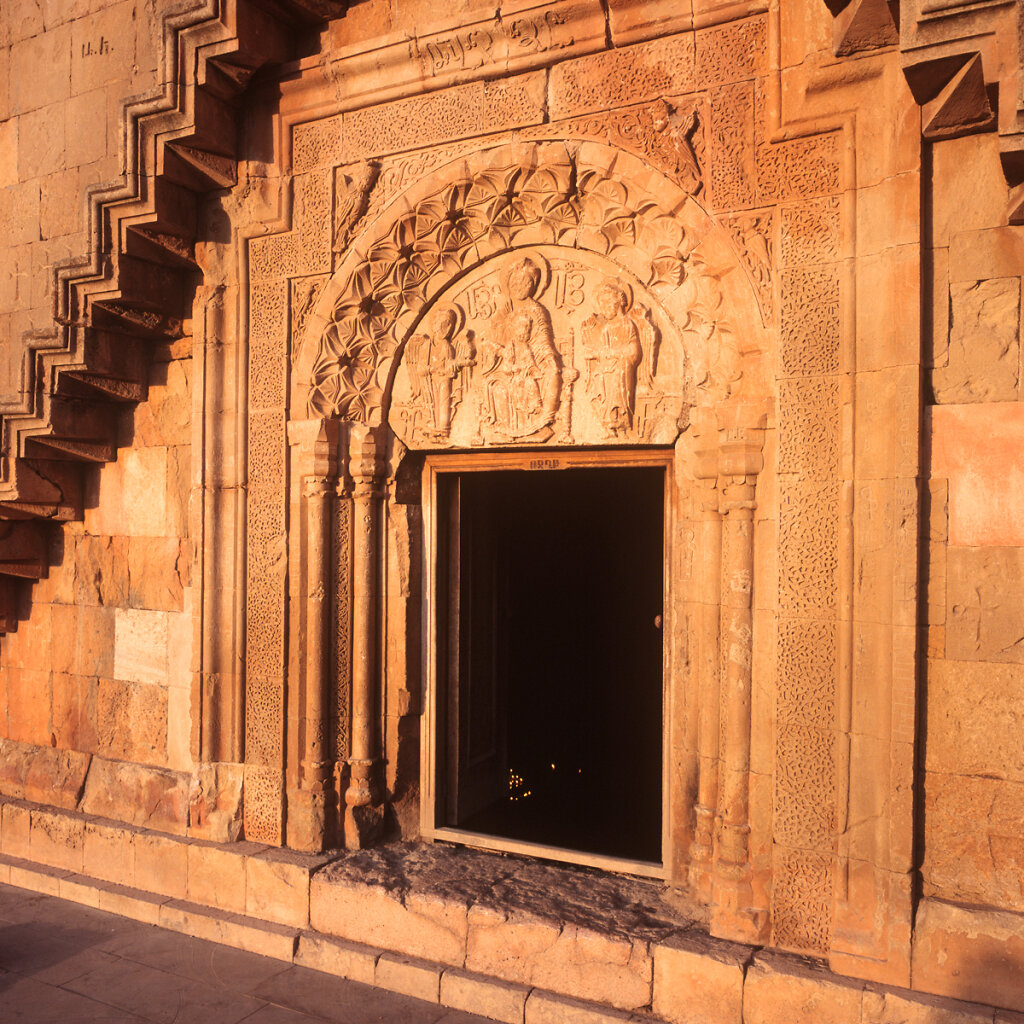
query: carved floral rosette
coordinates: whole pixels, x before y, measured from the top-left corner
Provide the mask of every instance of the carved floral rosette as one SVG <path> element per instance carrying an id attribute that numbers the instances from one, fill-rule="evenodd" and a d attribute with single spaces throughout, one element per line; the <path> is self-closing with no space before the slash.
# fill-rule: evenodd
<path id="1" fill-rule="evenodd" d="M 738 338 L 723 310 L 746 312 L 757 307 L 725 233 L 688 193 L 632 156 L 599 143 L 515 143 L 472 154 L 435 171 L 364 225 L 307 320 L 294 376 L 296 400 L 306 403 L 311 414 L 377 425 L 387 420 L 403 439 L 418 446 L 670 443 L 686 425 L 688 407 L 764 389 L 760 337 Z M 536 279 L 516 300 L 508 290 L 508 273 L 526 258 Z M 436 310 L 450 309 L 455 323 L 437 322 Z"/>

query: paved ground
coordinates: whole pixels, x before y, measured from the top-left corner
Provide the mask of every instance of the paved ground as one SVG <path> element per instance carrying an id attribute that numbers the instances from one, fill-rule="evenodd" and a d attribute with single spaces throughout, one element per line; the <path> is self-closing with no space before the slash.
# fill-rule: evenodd
<path id="1" fill-rule="evenodd" d="M 0 1024 L 240 1024 L 493 1024 L 480 1018 L 278 961 L 189 937 L 54 898 L 0 884 Z"/>

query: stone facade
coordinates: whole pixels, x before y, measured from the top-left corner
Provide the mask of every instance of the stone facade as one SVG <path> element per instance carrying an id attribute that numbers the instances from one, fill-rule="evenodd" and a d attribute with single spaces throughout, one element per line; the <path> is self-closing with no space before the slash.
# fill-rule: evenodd
<path id="1" fill-rule="evenodd" d="M 880 985 L 1023 1012 L 1024 774 L 1017 735 L 1024 680 L 1021 285 L 1024 268 L 1024 151 L 1017 5 L 792 1 L 776 5 L 567 0 L 450 10 L 389 0 L 129 5 L 15 3 L 0 19 L 0 338 L 4 442 L 0 496 L 0 705 L 1 854 L 91 876 L 87 850 L 60 856 L 54 829 L 135 849 L 135 835 L 165 834 L 162 856 L 188 863 L 188 887 L 155 870 L 138 889 L 317 933 L 292 951 L 361 966 L 328 942 L 361 942 L 452 969 L 373 961 L 369 976 L 414 978 L 517 1019 L 577 1019 L 566 998 L 689 1021 L 689 988 L 721 986 L 716 1013 L 773 1020 L 796 999 L 808 1021 L 826 1004 L 837 1021 L 981 1013 Z M 445 822 L 446 629 L 445 481 L 466 473 L 655 466 L 664 475 L 662 857 L 646 867 L 543 848 L 538 855 L 651 876 L 686 909 L 686 927 L 646 923 L 609 939 L 607 922 L 538 924 L 486 865 L 479 892 L 428 879 L 398 909 L 371 856 L 307 876 L 275 851 L 386 850 L 397 840 L 481 842 Z"/>

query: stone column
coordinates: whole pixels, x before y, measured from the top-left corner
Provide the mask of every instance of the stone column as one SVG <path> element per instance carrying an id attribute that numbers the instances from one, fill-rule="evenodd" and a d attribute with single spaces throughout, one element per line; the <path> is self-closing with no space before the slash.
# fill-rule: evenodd
<path id="1" fill-rule="evenodd" d="M 721 602 L 721 692 L 723 715 L 718 841 L 714 866 L 711 929 L 713 935 L 748 942 L 761 942 L 768 936 L 768 910 L 754 906 L 749 849 L 749 783 L 751 732 L 753 540 L 756 478 L 763 466 L 764 412 L 758 408 L 740 404 L 719 409 L 719 451 L 720 511 L 722 515 Z"/>
<path id="2" fill-rule="evenodd" d="M 698 743 L 699 782 L 694 827 L 694 839 L 690 852 L 690 884 L 696 894 L 709 903 L 712 896 L 712 871 L 719 786 L 720 732 L 720 651 L 721 518 L 719 510 L 717 432 L 710 410 L 696 410 L 693 428 L 698 436 L 695 471 L 698 484 L 697 498 L 701 519 L 698 533 L 700 608 L 697 643 Z"/>
<path id="3" fill-rule="evenodd" d="M 353 484 L 353 547 L 352 678 L 350 775 L 345 797 L 344 837 L 347 848 L 362 848 L 373 842 L 382 824 L 377 773 L 379 764 L 376 705 L 376 690 L 378 635 L 378 574 L 379 523 L 384 471 L 382 454 L 384 429 L 357 425 L 352 425 L 350 437 L 350 474 Z"/>
<path id="4" fill-rule="evenodd" d="M 288 794 L 287 843 L 292 848 L 312 852 L 322 851 L 328 843 L 332 829 L 328 817 L 333 804 L 333 766 L 328 747 L 329 629 L 330 588 L 329 527 L 333 501 L 337 447 L 332 422 L 309 423 L 317 432 L 302 445 L 301 458 L 305 464 L 303 476 L 303 500 L 305 512 L 305 574 L 303 584 L 303 644 L 299 779 L 299 788 Z"/>

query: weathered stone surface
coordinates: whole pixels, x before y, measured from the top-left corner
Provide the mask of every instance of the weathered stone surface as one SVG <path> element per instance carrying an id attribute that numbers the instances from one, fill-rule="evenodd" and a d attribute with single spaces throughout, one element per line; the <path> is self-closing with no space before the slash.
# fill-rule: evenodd
<path id="1" fill-rule="evenodd" d="M 114 658 L 113 675 L 119 679 L 166 686 L 168 653 L 167 640 L 167 613 L 158 611 L 117 608 L 115 619 Z"/>
<path id="2" fill-rule="evenodd" d="M 1024 604 L 1024 548 L 964 548 L 950 547 L 947 557 L 947 591 L 948 613 L 946 636 L 946 656 L 951 660 L 1024 664 L 1024 617 L 1019 613 Z"/>
<path id="3" fill-rule="evenodd" d="M 772 953 L 757 953 L 747 971 L 743 999 L 743 1021 L 752 1024 L 767 1024 L 782 1020 L 798 1024 L 853 1024 L 860 1021 L 863 984 L 834 975 L 813 961 Z"/>
<path id="4" fill-rule="evenodd" d="M 192 772 L 189 794 L 189 835 L 199 838 L 217 842 L 234 841 L 241 837 L 243 772 L 239 765 L 217 764 L 213 765 L 200 765 Z"/>
<path id="5" fill-rule="evenodd" d="M 134 859 L 132 845 L 133 834 L 119 823 L 88 819 L 84 826 L 83 873 L 93 878 L 128 886 L 134 886 Z"/>
<path id="6" fill-rule="evenodd" d="M 631 1015 L 625 1012 L 607 1008 L 594 1003 L 546 992 L 534 990 L 527 999 L 525 1009 L 525 1024 L 618 1024 L 636 1019 Z"/>
<path id="7" fill-rule="evenodd" d="M 96 725 L 98 753 L 109 758 L 145 764 L 167 764 L 167 730 L 168 696 L 165 688 L 153 685 L 126 682 L 120 679 L 110 680 L 100 679 L 97 687 L 96 710 Z"/>
<path id="8" fill-rule="evenodd" d="M 991 1024 L 993 1017 L 992 1007 L 922 994 L 896 991 L 874 991 L 867 989 L 863 997 L 862 1020 L 865 1024 Z"/>
<path id="9" fill-rule="evenodd" d="M 81 809 L 91 815 L 118 820 L 127 820 L 132 824 L 183 836 L 187 825 L 188 776 L 164 770 L 94 757 L 87 778 Z"/>
<path id="10" fill-rule="evenodd" d="M 932 377 L 935 401 L 942 404 L 982 402 L 1015 401 L 1018 395 L 1020 364 L 1019 324 L 1020 318 L 1020 278 L 1005 278 L 975 282 L 971 284 L 953 283 L 950 289 L 952 319 L 948 348 L 936 354 L 936 368 Z"/>
<path id="11" fill-rule="evenodd" d="M 927 665 L 928 702 L 925 764 L 928 771 L 1011 780 L 1024 784 L 1024 752 L 1020 741 L 1024 726 L 1024 669 L 1015 665 L 945 659 L 929 661 Z"/>
<path id="12" fill-rule="evenodd" d="M 434 1003 L 438 1003 L 441 969 L 437 964 L 412 958 L 385 953 L 378 958 L 375 969 L 374 983 L 379 987 Z"/>
<path id="13" fill-rule="evenodd" d="M 187 889 L 189 842 L 148 830 L 139 830 L 131 833 L 129 858 L 132 866 L 133 885 L 139 889 L 173 898 L 185 898 Z"/>
<path id="14" fill-rule="evenodd" d="M 750 948 L 719 941 L 695 931 L 671 935 L 653 946 L 654 973 L 652 1010 L 657 1016 L 679 1024 L 737 1024 L 742 1020 L 744 973 L 751 956 Z"/>
<path id="15" fill-rule="evenodd" d="M 315 858 L 283 850 L 268 850 L 256 856 L 248 856 L 245 862 L 246 884 L 246 915 L 304 928 L 309 925 L 309 895 L 310 877 L 314 870 L 328 861 L 327 857 Z"/>
<path id="16" fill-rule="evenodd" d="M 310 924 L 317 930 L 371 946 L 386 948 L 411 956 L 459 966 L 466 960 L 467 910 L 485 889 L 514 870 L 512 862 L 467 850 L 438 852 L 429 847 L 386 847 L 353 854 L 318 872 L 312 880 L 310 894 Z"/>
<path id="17" fill-rule="evenodd" d="M 0 740 L 0 795 L 19 798 L 66 808 L 75 808 L 81 796 L 90 760 L 88 754 L 31 745 L 9 740 Z"/>
<path id="18" fill-rule="evenodd" d="M 136 609 L 146 609 L 160 611 L 178 611 L 182 609 L 184 581 L 188 579 L 188 562 L 190 554 L 190 547 L 177 538 L 134 537 L 127 540 L 127 561 L 128 595 L 127 601 L 118 602 Z M 125 571 L 122 564 L 121 573 Z"/>
<path id="19" fill-rule="evenodd" d="M 261 851 L 264 847 L 249 843 L 237 843 L 221 846 L 199 840 L 189 843 L 187 857 L 187 897 L 193 902 L 235 913 L 244 914 L 246 910 L 246 861 L 251 854 Z"/>
<path id="20" fill-rule="evenodd" d="M 927 772 L 924 783 L 925 856 L 922 871 L 926 892 L 950 899 L 985 903 L 1020 911 L 1024 909 L 1024 840 L 1019 825 L 1024 818 L 1024 784 L 1001 779 Z"/>
<path id="21" fill-rule="evenodd" d="M 531 990 L 527 987 L 508 982 L 496 981 L 485 976 L 477 975 L 454 968 L 449 968 L 441 975 L 440 990 L 440 1004 L 469 1013 L 473 1013 L 510 1024 L 521 1024 L 524 1018 L 526 1000 Z"/>
<path id="22" fill-rule="evenodd" d="M 537 865 L 521 866 L 512 877 L 499 881 L 470 908 L 466 969 L 580 998 L 588 998 L 627 1010 L 650 1004 L 653 964 L 646 943 L 665 937 L 674 927 L 672 912 L 660 899 L 657 889 L 640 882 L 629 883 Z"/>
<path id="23" fill-rule="evenodd" d="M 351 943 L 312 932 L 301 932 L 295 955 L 295 962 L 300 965 L 370 985 L 374 983 L 375 966 L 380 952 L 369 947 Z"/>
<path id="24" fill-rule="evenodd" d="M 919 907 L 916 920 L 913 971 L 916 985 L 931 992 L 1019 1011 L 1024 1010 L 1024 936 L 1020 928 L 1020 915 L 926 899 Z"/>
<path id="25" fill-rule="evenodd" d="M 85 820 L 81 816 L 67 813 L 33 808 L 30 817 L 30 840 L 29 847 L 32 860 L 50 866 L 80 873 L 83 867 L 84 839 Z"/>

